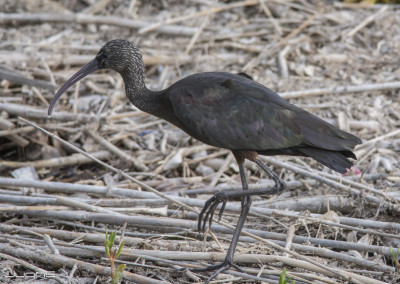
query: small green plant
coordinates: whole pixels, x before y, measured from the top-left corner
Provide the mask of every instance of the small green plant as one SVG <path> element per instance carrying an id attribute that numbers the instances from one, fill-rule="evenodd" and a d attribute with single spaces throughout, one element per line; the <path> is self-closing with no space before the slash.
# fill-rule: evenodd
<path id="1" fill-rule="evenodd" d="M 281 273 L 279 279 L 279 284 L 288 284 L 290 281 L 290 284 L 295 284 L 295 281 L 288 277 L 286 277 L 286 268 L 284 268 Z"/>
<path id="2" fill-rule="evenodd" d="M 394 263 L 396 270 L 397 271 L 399 271 L 400 269 L 400 249 L 397 249 L 397 251 L 391 247 L 390 246 L 390 251 L 392 255 L 392 259 Z"/>
<path id="3" fill-rule="evenodd" d="M 124 240 L 121 241 L 119 245 L 118 250 L 111 248 L 113 247 L 116 235 L 116 232 L 113 232 L 109 235 L 107 231 L 107 228 L 105 228 L 106 235 L 105 244 L 105 251 L 108 257 L 110 262 L 111 270 L 112 283 L 114 284 L 118 283 L 120 277 L 123 271 L 125 270 L 126 266 L 125 264 L 120 264 L 116 269 L 114 263 L 120 254 L 124 245 Z"/>

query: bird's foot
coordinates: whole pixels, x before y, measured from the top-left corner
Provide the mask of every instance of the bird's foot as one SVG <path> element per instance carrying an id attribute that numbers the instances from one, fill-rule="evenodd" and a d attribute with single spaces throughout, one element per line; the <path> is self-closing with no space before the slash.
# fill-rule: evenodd
<path id="1" fill-rule="evenodd" d="M 198 229 L 199 231 L 204 233 L 207 222 L 207 220 L 209 224 L 209 228 L 211 228 L 213 217 L 216 209 L 219 204 L 222 204 L 222 207 L 221 207 L 218 215 L 220 220 L 221 219 L 228 197 L 224 192 L 219 192 L 209 199 L 206 202 L 202 210 L 199 215 L 198 224 Z"/>
<path id="2" fill-rule="evenodd" d="M 239 271 L 240 272 L 245 272 L 239 266 L 233 263 L 233 259 L 230 257 L 226 257 L 223 263 L 208 266 L 204 268 L 200 268 L 190 269 L 190 271 L 195 272 L 201 272 L 214 271 L 214 272 L 205 282 L 205 284 L 209 283 L 211 280 L 215 278 L 218 274 L 223 272 L 231 268 L 232 267 Z"/>
<path id="3" fill-rule="evenodd" d="M 274 180 L 275 182 L 275 184 L 273 188 L 272 187 L 273 194 L 276 194 L 281 192 L 286 188 L 286 184 L 282 179 L 278 178 Z"/>

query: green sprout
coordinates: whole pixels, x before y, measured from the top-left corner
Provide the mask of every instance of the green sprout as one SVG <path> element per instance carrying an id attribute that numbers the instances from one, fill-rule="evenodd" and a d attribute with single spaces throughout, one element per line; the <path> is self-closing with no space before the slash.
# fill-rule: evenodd
<path id="1" fill-rule="evenodd" d="M 399 271 L 400 269 L 400 261 L 399 263 L 400 257 L 400 249 L 397 249 L 397 251 L 391 247 L 390 246 L 390 251 L 392 255 L 392 259 L 395 265 L 396 271 Z"/>
<path id="2" fill-rule="evenodd" d="M 111 248 L 113 247 L 116 235 L 116 232 L 111 232 L 113 233 L 108 234 L 107 228 L 105 228 L 106 235 L 105 242 L 105 251 L 108 257 L 110 262 L 111 270 L 112 283 L 114 284 L 118 283 L 120 277 L 124 270 L 125 270 L 126 266 L 125 264 L 120 264 L 116 269 L 115 266 L 115 261 L 119 256 L 121 252 L 124 245 L 124 240 L 121 241 L 119 245 L 118 250 Z"/>
<path id="3" fill-rule="evenodd" d="M 295 284 L 295 281 L 290 278 L 291 277 L 286 277 L 286 268 L 284 268 L 281 273 L 279 279 L 279 284 L 288 284 L 290 281 L 290 284 Z"/>

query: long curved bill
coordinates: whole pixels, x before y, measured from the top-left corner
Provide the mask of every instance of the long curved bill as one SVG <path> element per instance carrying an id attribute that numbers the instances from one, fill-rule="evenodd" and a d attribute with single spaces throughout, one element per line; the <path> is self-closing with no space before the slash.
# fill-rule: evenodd
<path id="1" fill-rule="evenodd" d="M 88 75 L 94 72 L 99 69 L 98 62 L 99 61 L 95 58 L 92 60 L 83 67 L 76 73 L 66 82 L 64 84 L 58 91 L 55 95 L 50 103 L 48 110 L 48 115 L 50 116 L 53 110 L 55 105 L 64 92 L 66 91 L 74 84 Z"/>

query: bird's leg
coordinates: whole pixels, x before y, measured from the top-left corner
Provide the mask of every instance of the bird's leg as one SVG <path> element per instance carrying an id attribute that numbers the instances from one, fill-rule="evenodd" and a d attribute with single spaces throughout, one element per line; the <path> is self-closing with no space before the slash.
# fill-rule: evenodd
<path id="1" fill-rule="evenodd" d="M 209 228 L 211 228 L 213 218 L 215 211 L 220 203 L 222 203 L 218 216 L 220 220 L 221 218 L 227 201 L 238 197 L 247 196 L 243 192 L 233 191 L 229 191 L 225 192 L 220 192 L 214 195 L 214 196 L 207 200 L 202 210 L 199 215 L 198 222 L 198 228 L 199 232 L 205 232 L 205 228 L 208 220 Z M 242 207 L 243 205 L 243 199 L 242 201 Z"/>
<path id="2" fill-rule="evenodd" d="M 244 200 L 245 201 L 242 197 L 247 196 L 259 195 L 266 194 L 277 194 L 284 190 L 285 186 L 285 182 L 281 179 L 266 165 L 258 158 L 256 154 L 254 155 L 247 155 L 251 161 L 255 162 L 261 169 L 267 173 L 270 178 L 272 178 L 275 183 L 274 188 L 264 189 L 260 189 L 237 191 L 231 191 L 217 192 L 214 196 L 207 200 L 202 210 L 199 215 L 198 224 L 198 230 L 204 233 L 207 222 L 208 222 L 210 229 L 212 224 L 214 214 L 219 204 L 222 204 L 218 215 L 221 219 L 227 201 L 237 198 L 242 198 L 242 209 Z M 240 173 L 241 178 L 243 187 L 244 187 L 243 179 L 246 179 L 243 163 L 244 161 L 244 155 L 241 155 L 241 153 L 234 152 L 237 161 L 238 161 Z M 247 180 L 245 180 L 246 184 L 246 188 L 248 189 Z"/>
<path id="3" fill-rule="evenodd" d="M 239 165 L 239 169 L 242 183 L 243 191 L 234 191 L 220 192 L 216 194 L 206 202 L 204 207 L 199 215 L 198 226 L 199 231 L 204 232 L 207 221 L 209 222 L 209 227 L 211 227 L 213 215 L 219 204 L 222 203 L 219 215 L 221 217 L 227 201 L 236 198 L 241 197 L 242 207 L 241 213 L 233 236 L 232 241 L 224 261 L 220 264 L 212 265 L 204 268 L 196 269 L 192 269 L 193 272 L 215 271 L 206 282 L 207 283 L 220 273 L 232 267 L 240 271 L 242 270 L 233 263 L 233 257 L 237 243 L 252 201 L 251 196 L 263 194 L 276 194 L 282 191 L 285 187 L 285 183 L 266 165 L 259 159 L 256 152 L 248 151 L 232 151 Z M 245 157 L 246 158 L 256 163 L 274 180 L 275 184 L 273 188 L 267 189 L 261 189 L 249 190 L 247 180 L 245 173 L 244 162 Z"/>
<path id="4" fill-rule="evenodd" d="M 205 232 L 205 227 L 208 220 L 209 224 L 209 228 L 211 228 L 213 218 L 215 211 L 220 203 L 222 204 L 218 215 L 220 220 L 221 218 L 227 201 L 239 197 L 246 196 L 245 191 L 227 191 L 223 192 L 217 192 L 214 196 L 207 200 L 202 210 L 199 215 L 198 222 L 198 232 Z M 248 190 L 248 185 L 244 167 L 245 155 L 238 151 L 232 151 L 239 166 L 239 171 L 242 183 L 242 188 Z M 242 200 L 242 209 L 243 207 L 243 198 Z"/>
<path id="5" fill-rule="evenodd" d="M 267 192 L 270 194 L 275 194 L 279 193 L 284 190 L 285 186 L 286 186 L 285 182 L 281 179 L 264 163 L 257 157 L 254 161 L 263 171 L 267 173 L 270 178 L 272 178 L 275 183 L 274 187 L 273 187 L 271 192 Z"/>
<path id="6" fill-rule="evenodd" d="M 233 263 L 233 258 L 234 254 L 239 238 L 242 229 L 246 218 L 248 214 L 252 201 L 252 197 L 248 195 L 244 195 L 241 202 L 242 204 L 242 208 L 240 216 L 236 227 L 234 231 L 233 237 L 224 261 L 222 263 L 198 269 L 191 269 L 191 271 L 196 272 L 202 272 L 216 270 L 204 283 L 209 283 L 212 279 L 220 273 L 232 267 L 242 272 L 242 269 Z M 243 190 L 246 191 L 248 190 L 248 184 L 247 180 L 243 161 L 242 163 L 239 163 L 239 168 L 242 184 Z M 224 199 L 223 207 L 225 204 L 227 199 Z M 211 217 L 212 218 L 214 212 L 212 212 Z M 206 217 L 209 215 L 207 213 Z M 202 212 L 203 214 L 204 208 Z M 201 222 L 201 218 L 199 222 Z"/>

